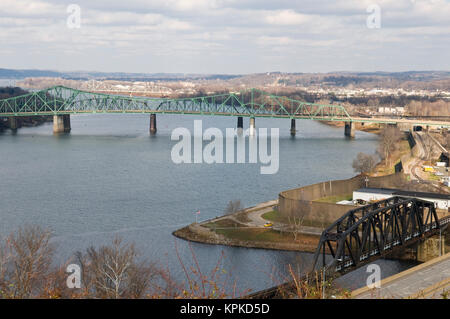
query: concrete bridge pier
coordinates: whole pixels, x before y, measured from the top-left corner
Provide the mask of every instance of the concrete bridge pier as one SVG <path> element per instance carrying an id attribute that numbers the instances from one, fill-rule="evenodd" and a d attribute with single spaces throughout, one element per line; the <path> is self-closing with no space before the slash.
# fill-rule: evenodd
<path id="1" fill-rule="evenodd" d="M 154 113 L 150 114 L 150 127 L 149 129 L 150 135 L 155 135 L 157 131 L 157 128 L 156 115 L 157 114 Z"/>
<path id="2" fill-rule="evenodd" d="M 437 257 L 441 256 L 445 254 L 445 235 L 440 236 L 436 235 L 426 239 L 422 242 L 417 245 L 417 254 L 416 259 L 420 262 L 426 262 Z"/>
<path id="3" fill-rule="evenodd" d="M 237 133 L 238 135 L 242 135 L 243 131 L 243 117 L 239 116 L 237 119 Z"/>
<path id="4" fill-rule="evenodd" d="M 256 132 L 255 127 L 255 119 L 254 117 L 250 117 L 249 128 L 249 136 L 254 136 Z"/>
<path id="5" fill-rule="evenodd" d="M 8 120 L 10 129 L 12 130 L 16 130 L 21 127 L 21 120 L 16 117 L 9 117 Z"/>
<path id="6" fill-rule="evenodd" d="M 54 115 L 53 118 L 53 133 L 55 134 L 68 133 L 71 131 L 70 114 L 65 114 L 63 115 Z"/>
<path id="7" fill-rule="evenodd" d="M 353 138 L 355 137 L 355 132 L 354 123 L 352 122 L 345 122 L 345 128 L 344 133 L 346 137 Z"/>
<path id="8" fill-rule="evenodd" d="M 291 123 L 290 134 L 291 136 L 295 136 L 296 134 L 296 121 L 295 119 L 291 119 Z"/>

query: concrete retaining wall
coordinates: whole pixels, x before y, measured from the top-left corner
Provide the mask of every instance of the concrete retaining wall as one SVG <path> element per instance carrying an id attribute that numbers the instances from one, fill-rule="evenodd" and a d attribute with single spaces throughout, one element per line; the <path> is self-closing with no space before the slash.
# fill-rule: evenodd
<path id="1" fill-rule="evenodd" d="M 305 220 L 314 221 L 327 225 L 333 222 L 355 206 L 348 205 L 340 205 L 332 203 L 318 202 L 313 201 L 325 197 L 347 195 L 360 188 L 365 187 L 365 175 L 359 175 L 347 180 L 339 180 L 323 182 L 282 192 L 279 195 L 279 203 L 278 207 L 280 214 L 286 217 L 299 217 Z M 369 177 L 368 187 L 400 188 L 406 179 L 403 173 L 377 177 Z"/>

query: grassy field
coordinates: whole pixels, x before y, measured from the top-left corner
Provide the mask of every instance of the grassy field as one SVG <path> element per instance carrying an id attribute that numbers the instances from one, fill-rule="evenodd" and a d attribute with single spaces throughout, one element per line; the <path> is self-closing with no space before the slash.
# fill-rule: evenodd
<path id="1" fill-rule="evenodd" d="M 274 210 L 261 215 L 261 217 L 267 220 L 272 222 L 276 222 L 288 224 L 289 222 L 288 218 L 281 216 L 277 210 Z"/>
<path id="2" fill-rule="evenodd" d="M 279 231 L 271 229 L 249 228 L 239 228 L 235 229 L 217 229 L 216 232 L 228 238 L 243 241 L 269 242 L 278 243 L 294 243 L 294 239 L 292 233 L 283 233 Z M 313 245 L 316 245 L 318 240 L 316 236 L 304 235 L 302 234 L 297 237 L 297 242 L 309 242 Z"/>
<path id="3" fill-rule="evenodd" d="M 228 219 L 223 219 L 213 222 L 208 223 L 203 225 L 204 226 L 211 229 L 222 228 L 239 228 L 246 227 L 245 225 L 238 223 L 233 220 L 226 218 Z"/>
<path id="4" fill-rule="evenodd" d="M 316 200 L 314 201 L 318 202 L 336 203 L 343 200 L 352 200 L 352 194 L 346 194 L 348 195 L 343 195 L 324 197 Z"/>
<path id="5" fill-rule="evenodd" d="M 289 224 L 290 223 L 288 218 L 280 215 L 278 211 L 274 210 L 266 213 L 261 216 L 263 218 L 269 221 L 274 222 Z M 327 226 L 318 221 L 308 220 L 304 219 L 302 223 L 302 226 L 315 227 L 319 228 L 323 228 Z"/>
<path id="6" fill-rule="evenodd" d="M 292 235 L 282 234 L 280 232 L 269 229 L 259 229 L 254 228 L 250 229 L 218 229 L 217 233 L 221 234 L 229 238 L 246 241 L 262 241 L 281 242 L 285 242 L 289 240 L 292 241 Z"/>

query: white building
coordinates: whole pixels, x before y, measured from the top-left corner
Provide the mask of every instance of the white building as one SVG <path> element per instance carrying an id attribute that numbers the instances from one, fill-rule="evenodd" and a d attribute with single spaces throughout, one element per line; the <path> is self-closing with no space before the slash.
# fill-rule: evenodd
<path id="1" fill-rule="evenodd" d="M 427 201 L 435 203 L 435 207 L 439 209 L 443 209 L 447 210 L 450 206 L 450 195 L 435 193 L 408 191 L 395 189 L 379 188 L 362 188 L 353 192 L 353 200 L 362 200 L 366 202 L 376 201 L 385 199 L 396 196 L 404 197 L 409 198 L 416 198 Z"/>

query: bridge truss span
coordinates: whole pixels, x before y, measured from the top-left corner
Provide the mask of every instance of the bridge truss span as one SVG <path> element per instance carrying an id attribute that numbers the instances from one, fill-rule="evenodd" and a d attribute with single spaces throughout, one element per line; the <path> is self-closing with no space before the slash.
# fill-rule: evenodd
<path id="1" fill-rule="evenodd" d="M 161 98 L 135 97 L 82 91 L 61 86 L 56 86 L 48 89 L 34 92 L 26 95 L 0 100 L 0 116 L 8 117 L 42 115 L 56 115 L 86 113 L 165 113 L 186 114 L 219 115 L 254 117 L 298 118 L 305 119 L 328 120 L 351 121 L 351 117 L 342 105 L 326 105 L 309 103 L 267 93 L 259 90 L 253 89 L 237 93 L 226 93 L 200 97 L 178 98 Z"/>
<path id="2" fill-rule="evenodd" d="M 448 219 L 439 221 L 435 208 L 434 203 L 414 198 L 394 197 L 365 206 L 359 207 L 348 212 L 323 232 L 315 254 L 313 270 L 321 263 L 321 268 L 332 273 L 336 272 L 345 273 L 386 255 L 398 249 L 402 249 L 421 239 L 432 236 L 437 233 L 444 223 L 448 223 Z M 327 255 L 331 255 L 332 260 L 327 263 Z"/>

